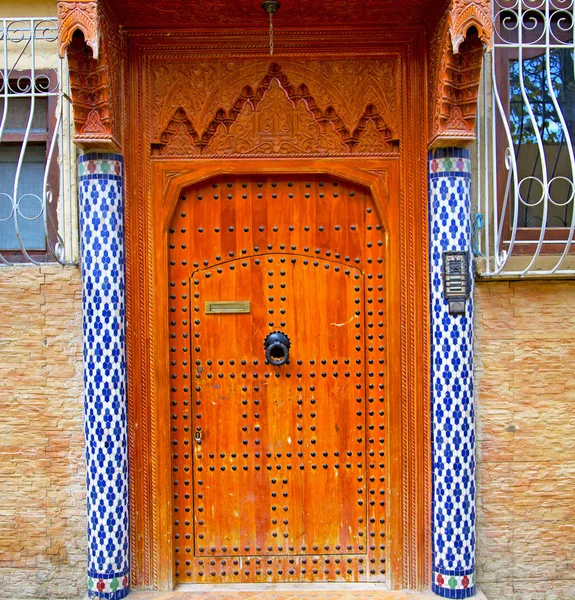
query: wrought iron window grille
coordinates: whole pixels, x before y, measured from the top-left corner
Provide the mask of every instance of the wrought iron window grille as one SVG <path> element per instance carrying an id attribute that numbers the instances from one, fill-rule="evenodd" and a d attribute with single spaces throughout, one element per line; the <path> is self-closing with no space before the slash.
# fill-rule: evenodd
<path id="1" fill-rule="evenodd" d="M 57 53 L 58 26 L 56 18 L 0 19 L 0 50 L 2 57 L 0 76 L 0 266 L 27 262 L 37 264 L 56 261 L 62 264 L 76 264 L 78 260 L 78 215 L 76 195 L 76 152 L 72 142 L 73 123 L 68 93 L 67 69 Z"/>
<path id="2" fill-rule="evenodd" d="M 575 231 L 575 155 L 573 145 L 575 129 L 574 0 L 493 0 L 494 41 L 492 50 L 486 53 L 478 109 L 475 193 L 477 204 L 474 222 L 475 251 L 481 258 L 478 271 L 484 276 L 530 277 L 535 276 L 569 276 L 575 274 L 575 260 L 573 242 Z"/>

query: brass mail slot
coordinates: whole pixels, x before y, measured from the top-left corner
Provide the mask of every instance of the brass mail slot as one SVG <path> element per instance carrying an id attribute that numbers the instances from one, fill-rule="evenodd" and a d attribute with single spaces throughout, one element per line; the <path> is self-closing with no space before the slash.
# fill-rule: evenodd
<path id="1" fill-rule="evenodd" d="M 250 313 L 251 309 L 251 301 L 205 301 L 205 314 L 241 314 Z"/>

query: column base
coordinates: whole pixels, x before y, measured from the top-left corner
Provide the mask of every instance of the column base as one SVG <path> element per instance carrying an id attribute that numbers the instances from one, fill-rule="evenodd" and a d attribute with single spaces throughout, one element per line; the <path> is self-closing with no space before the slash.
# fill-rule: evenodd
<path id="1" fill-rule="evenodd" d="M 130 591 L 130 583 L 129 570 L 123 573 L 111 574 L 88 574 L 88 598 L 94 598 L 110 600 L 119 600 L 126 597 Z"/>
<path id="2" fill-rule="evenodd" d="M 475 574 L 474 570 L 469 570 L 456 573 L 452 572 L 442 573 L 438 571 L 433 571 L 432 582 L 432 591 L 437 595 L 444 598 L 457 599 L 470 598 L 476 594 L 475 578 Z"/>

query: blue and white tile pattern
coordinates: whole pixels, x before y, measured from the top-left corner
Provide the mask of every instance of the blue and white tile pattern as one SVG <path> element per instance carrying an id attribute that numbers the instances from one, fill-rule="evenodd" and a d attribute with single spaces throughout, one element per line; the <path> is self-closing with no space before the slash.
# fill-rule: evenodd
<path id="1" fill-rule="evenodd" d="M 88 543 L 88 592 L 91 597 L 113 600 L 124 598 L 129 593 L 129 524 L 125 336 L 125 275 L 123 181 L 123 158 L 118 154 L 83 154 L 79 159 L 80 224 L 82 251 L 84 353 L 84 394 L 87 479 Z"/>
<path id="2" fill-rule="evenodd" d="M 453 148 L 437 150 L 429 154 L 429 214 L 432 351 L 431 379 L 432 383 L 433 503 L 433 561 L 432 590 L 440 596 L 447 598 L 466 598 L 475 595 L 475 424 L 473 398 L 473 296 L 468 300 L 465 315 L 450 315 L 444 295 L 442 272 L 443 267 L 442 252 L 447 251 L 468 251 L 470 258 L 469 270 L 472 270 L 471 231 L 471 182 L 469 150 Z"/>

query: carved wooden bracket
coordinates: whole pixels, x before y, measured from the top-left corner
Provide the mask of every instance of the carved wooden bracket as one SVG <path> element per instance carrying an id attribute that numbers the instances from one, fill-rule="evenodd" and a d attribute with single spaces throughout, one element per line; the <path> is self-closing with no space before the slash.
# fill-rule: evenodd
<path id="1" fill-rule="evenodd" d="M 74 2 L 58 1 L 58 8 L 59 30 L 59 54 L 62 59 L 65 56 L 67 48 L 71 44 L 75 32 L 79 30 L 83 33 L 86 44 L 92 48 L 93 52 L 93 56 L 97 61 L 99 54 L 99 25 L 98 2 L 93 0 L 79 0 Z"/>
<path id="2" fill-rule="evenodd" d="M 75 133 L 74 140 L 77 145 L 83 148 L 95 148 L 111 151 L 121 151 L 121 95 L 122 75 L 125 52 L 125 40 L 121 29 L 103 0 L 79 0 L 71 2 L 60 0 L 58 4 L 59 30 L 59 52 L 61 57 L 67 55 L 73 108 Z"/>
<path id="3" fill-rule="evenodd" d="M 475 123 L 478 91 L 482 64 L 484 46 L 490 46 L 492 37 L 491 0 L 450 0 L 431 38 L 429 54 L 430 92 L 430 147 L 466 146 L 475 140 Z"/>

